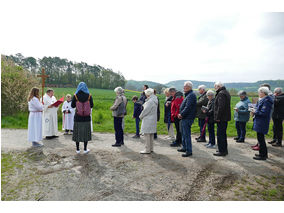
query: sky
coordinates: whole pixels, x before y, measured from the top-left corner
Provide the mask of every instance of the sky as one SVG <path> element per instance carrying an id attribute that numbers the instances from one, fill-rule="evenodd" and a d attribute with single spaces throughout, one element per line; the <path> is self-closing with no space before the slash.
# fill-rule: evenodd
<path id="1" fill-rule="evenodd" d="M 26 57 L 31 56 L 38 58 L 45 56 L 56 56 L 78 62 L 86 62 L 91 65 L 96 64 L 121 72 L 127 80 L 146 80 L 164 83 L 175 80 L 189 80 L 235 82 L 254 82 L 258 80 L 269 80 L 284 79 L 284 14 L 278 11 L 284 11 L 284 6 L 272 0 L 268 5 L 260 0 L 257 3 L 239 0 L 235 4 L 229 1 L 203 1 L 199 4 L 180 0 L 170 1 L 150 0 L 138 1 L 133 0 L 75 1 L 60 1 L 11 0 L 1 2 L 0 52 L 7 55 L 21 53 Z"/>

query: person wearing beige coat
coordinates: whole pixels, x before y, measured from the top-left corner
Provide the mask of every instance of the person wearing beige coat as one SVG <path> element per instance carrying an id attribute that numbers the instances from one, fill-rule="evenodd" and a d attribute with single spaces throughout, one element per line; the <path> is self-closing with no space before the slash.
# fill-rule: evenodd
<path id="1" fill-rule="evenodd" d="M 146 145 L 145 150 L 140 152 L 142 154 L 149 154 L 154 151 L 153 150 L 153 146 L 154 134 L 157 130 L 157 114 L 158 100 L 156 96 L 154 94 L 154 90 L 150 88 L 145 91 L 145 93 L 147 98 L 145 103 L 143 105 L 143 110 L 140 115 L 139 117 L 142 121 L 141 129 L 141 133 L 144 133 L 146 140 Z"/>

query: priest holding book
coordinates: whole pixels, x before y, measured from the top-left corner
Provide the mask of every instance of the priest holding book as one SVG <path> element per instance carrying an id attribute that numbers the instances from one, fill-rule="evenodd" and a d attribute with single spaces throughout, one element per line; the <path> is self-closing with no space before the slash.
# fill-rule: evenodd
<path id="1" fill-rule="evenodd" d="M 43 103 L 44 110 L 43 113 L 43 120 L 42 118 L 43 126 L 43 137 L 46 137 L 46 139 L 52 139 L 58 137 L 58 124 L 57 113 L 59 104 L 54 96 L 54 91 L 51 89 L 47 89 L 47 91 L 45 95 L 43 97 L 43 101 L 41 100 Z"/>

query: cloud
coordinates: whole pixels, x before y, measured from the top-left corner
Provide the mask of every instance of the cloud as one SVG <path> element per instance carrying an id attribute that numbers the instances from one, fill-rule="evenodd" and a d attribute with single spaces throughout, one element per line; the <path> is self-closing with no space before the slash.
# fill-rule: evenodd
<path id="1" fill-rule="evenodd" d="M 259 31 L 260 36 L 267 39 L 273 39 L 276 37 L 284 36 L 284 13 L 282 12 L 275 12 L 271 13 L 267 13 L 263 14 L 262 21 L 263 23 L 261 28 Z"/>

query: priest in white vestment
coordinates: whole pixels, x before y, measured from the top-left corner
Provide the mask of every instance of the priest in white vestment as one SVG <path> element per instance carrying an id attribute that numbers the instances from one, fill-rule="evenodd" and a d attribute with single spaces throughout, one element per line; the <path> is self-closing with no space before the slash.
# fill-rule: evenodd
<path id="1" fill-rule="evenodd" d="M 58 107 L 51 106 L 57 101 L 56 98 L 54 96 L 54 92 L 52 89 L 48 89 L 46 93 L 43 97 L 43 105 L 44 109 L 43 114 L 43 122 L 42 120 L 43 126 L 43 137 L 46 137 L 46 139 L 50 139 L 58 137 L 58 120 L 57 115 Z"/>

